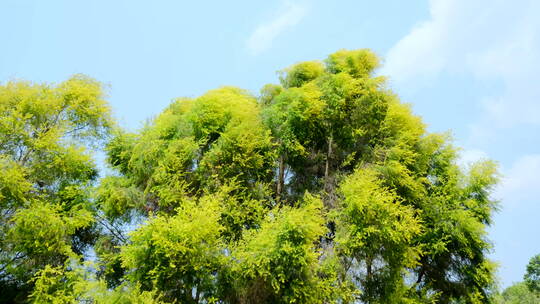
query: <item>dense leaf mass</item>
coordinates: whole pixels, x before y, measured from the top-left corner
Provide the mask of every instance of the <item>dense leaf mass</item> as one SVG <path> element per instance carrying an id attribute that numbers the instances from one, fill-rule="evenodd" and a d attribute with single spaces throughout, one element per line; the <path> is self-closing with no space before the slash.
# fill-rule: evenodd
<path id="1" fill-rule="evenodd" d="M 487 159 L 463 168 L 457 165 L 459 154 L 447 135 L 428 133 L 420 118 L 387 87 L 385 77 L 374 75 L 380 60 L 370 50 L 340 50 L 323 61 L 302 62 L 280 71 L 280 84 L 265 85 L 258 97 L 235 87 L 221 87 L 196 98 L 179 98 L 137 132 L 128 132 L 113 126 L 99 83 L 79 75 L 56 87 L 16 82 L 0 87 L 0 167 L 0 207 L 4 218 L 1 225 L 0 278 L 4 302 L 187 303 L 489 303 L 494 301 L 494 264 L 486 258 L 491 247 L 485 233 L 497 204 L 489 197 L 498 177 L 496 165 Z M 105 138 L 110 174 L 93 183 L 98 175 L 84 144 Z M 83 255 L 91 245 L 93 256 Z"/>
<path id="2" fill-rule="evenodd" d="M 0 302 L 24 301 L 31 289 L 33 276 L 45 267 L 63 266 L 66 259 L 82 254 L 93 242 L 97 236 L 94 214 L 95 210 L 91 200 L 89 190 L 97 178 L 97 171 L 91 157 L 90 148 L 103 139 L 112 125 L 109 108 L 103 97 L 102 86 L 94 80 L 79 74 L 56 86 L 23 82 L 10 82 L 0 87 L 0 210 L 2 218 L 0 229 Z"/>

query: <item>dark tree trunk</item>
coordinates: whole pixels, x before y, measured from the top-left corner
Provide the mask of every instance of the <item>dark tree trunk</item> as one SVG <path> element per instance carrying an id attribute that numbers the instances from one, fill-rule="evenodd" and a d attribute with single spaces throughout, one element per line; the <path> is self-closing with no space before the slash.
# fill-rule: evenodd
<path id="1" fill-rule="evenodd" d="M 324 180 L 325 190 L 327 190 L 328 182 L 329 182 L 330 168 L 330 161 L 332 154 L 332 150 L 333 138 L 331 134 L 330 137 L 328 139 L 328 146 L 326 159 L 325 170 Z"/>
<path id="2" fill-rule="evenodd" d="M 284 182 L 284 174 L 285 170 L 284 157 L 282 154 L 279 159 L 279 168 L 277 186 L 276 192 L 277 196 L 277 199 L 280 200 L 281 194 L 283 190 Z"/>

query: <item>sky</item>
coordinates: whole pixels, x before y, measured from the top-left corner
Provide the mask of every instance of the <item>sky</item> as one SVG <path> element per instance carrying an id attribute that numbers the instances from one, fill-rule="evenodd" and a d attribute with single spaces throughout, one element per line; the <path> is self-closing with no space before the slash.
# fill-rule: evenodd
<path id="1" fill-rule="evenodd" d="M 503 178 L 493 195 L 501 202 L 488 236 L 495 247 L 490 257 L 499 263 L 499 278 L 502 288 L 521 280 L 529 259 L 540 251 L 540 90 L 540 0 L 451 0 L 413 1 L 391 0 L 372 1 L 364 0 L 338 1 L 311 0 L 289 1 L 147 1 L 127 0 L 59 1 L 0 0 L 0 82 L 22 79 L 38 82 L 58 83 L 77 73 L 84 73 L 106 84 L 108 97 L 116 117 L 124 128 L 135 130 L 161 111 L 176 97 L 196 97 L 211 89 L 226 85 L 238 86 L 256 94 L 264 84 L 278 82 L 277 71 L 299 61 L 320 60 L 339 49 L 370 48 L 381 57 L 384 66 L 376 73 L 388 76 L 389 86 L 423 118 L 431 132 L 452 132 L 456 145 L 462 148 L 460 161 L 464 166 L 476 160 L 488 158 L 498 161 Z"/>

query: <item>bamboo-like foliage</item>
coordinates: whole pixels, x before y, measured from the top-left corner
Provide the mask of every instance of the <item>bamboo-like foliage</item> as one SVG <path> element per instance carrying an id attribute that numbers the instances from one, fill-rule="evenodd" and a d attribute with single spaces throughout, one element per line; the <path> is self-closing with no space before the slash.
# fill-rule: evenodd
<path id="1" fill-rule="evenodd" d="M 491 247 L 485 233 L 497 204 L 489 197 L 498 177 L 495 163 L 485 160 L 461 169 L 457 164 L 459 154 L 447 134 L 429 134 L 421 120 L 387 88 L 385 77 L 374 76 L 380 60 L 369 50 L 340 50 L 324 60 L 299 63 L 280 71 L 280 84 L 264 85 L 259 98 L 235 87 L 216 88 L 197 98 L 179 98 L 136 133 L 113 129 L 106 148 L 107 160 L 114 174 L 102 178 L 90 197 L 79 185 L 96 177 L 89 157 L 74 143 L 97 136 L 111 124 L 98 93 L 82 90 L 93 102 L 74 102 L 74 110 L 64 112 L 65 126 L 43 137 L 59 139 L 23 146 L 41 131 L 27 132 L 52 100 L 82 100 L 78 91 L 62 96 L 65 84 L 54 90 L 27 86 L 32 93 L 12 89 L 26 84 L 9 84 L 0 93 L 5 118 L 0 124 L 0 141 L 6 142 L 0 164 L 10 178 L 0 177 L 0 197 L 3 209 L 16 208 L 5 223 L 2 263 L 12 268 L 1 273 L 14 277 L 21 271 L 34 277 L 28 284 L 34 302 L 119 301 L 181 303 L 488 303 L 493 300 L 494 264 L 486 257 Z M 93 223 L 99 227 L 92 242 L 96 256 L 92 268 L 80 268 L 72 240 Z M 36 103 L 40 90 L 53 90 L 54 94 Z M 80 77 L 70 81 L 82 86 L 94 83 Z M 36 107 L 31 114 L 15 110 Z M 19 252 L 26 253 L 23 260 L 14 259 Z M 31 255 L 37 264 L 24 264 Z M 27 159 L 25 150 L 36 154 Z M 12 135 L 7 129 L 21 130 Z"/>

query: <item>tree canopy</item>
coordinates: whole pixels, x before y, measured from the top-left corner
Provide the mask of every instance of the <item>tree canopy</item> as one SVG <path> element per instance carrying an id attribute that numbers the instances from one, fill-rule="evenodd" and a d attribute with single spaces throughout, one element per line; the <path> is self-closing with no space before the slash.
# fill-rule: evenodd
<path id="1" fill-rule="evenodd" d="M 0 87 L 0 167 L 0 205 L 4 217 L 1 225 L 0 278 L 3 302 L 66 303 L 80 302 L 113 303 L 489 303 L 495 300 L 495 265 L 486 257 L 491 248 L 486 231 L 497 203 L 489 196 L 498 179 L 496 163 L 486 160 L 462 168 L 457 164 L 459 153 L 448 134 L 429 133 L 419 117 L 389 89 L 385 78 L 374 74 L 381 60 L 370 50 L 340 50 L 323 61 L 300 62 L 279 72 L 280 84 L 266 84 L 257 96 L 236 87 L 221 87 L 194 98 L 179 98 L 139 130 L 132 133 L 114 125 L 99 82 L 79 75 L 57 86 L 12 82 Z M 99 179 L 89 152 L 96 143 L 104 143 L 110 174 Z"/>
<path id="2" fill-rule="evenodd" d="M 540 272 L 539 268 L 540 264 L 540 255 L 536 255 L 531 258 L 529 263 L 526 268 L 526 272 L 524 276 L 524 281 L 515 283 L 503 290 L 502 293 L 498 294 L 494 297 L 496 304 L 527 304 L 540 303 L 540 291 L 538 288 L 539 284 L 538 279 L 539 279 L 538 275 Z"/>
<path id="3" fill-rule="evenodd" d="M 534 292 L 540 292 L 540 255 L 536 255 L 530 259 L 529 263 L 526 268 L 526 272 L 524 278 L 526 284 L 529 289 Z"/>
<path id="4" fill-rule="evenodd" d="M 19 81 L 10 82 L 0 87 L 0 201 L 1 220 L 0 225 L 0 288 L 3 301 L 23 300 L 31 289 L 30 280 L 45 266 L 55 267 L 63 264 L 67 258 L 82 254 L 97 236 L 93 214 L 95 210 L 90 195 L 91 187 L 95 185 L 98 175 L 91 153 L 91 147 L 103 141 L 105 136 L 113 125 L 109 107 L 104 98 L 101 84 L 85 76 L 77 75 L 56 86 Z"/>

